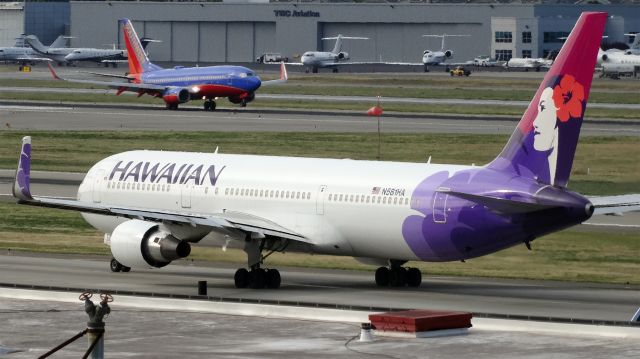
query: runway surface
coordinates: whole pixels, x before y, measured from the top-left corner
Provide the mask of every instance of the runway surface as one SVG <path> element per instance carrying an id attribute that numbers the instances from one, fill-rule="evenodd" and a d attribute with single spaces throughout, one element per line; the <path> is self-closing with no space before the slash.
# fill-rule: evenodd
<path id="1" fill-rule="evenodd" d="M 384 97 L 382 103 L 424 104 L 429 105 L 470 105 L 493 106 L 519 106 L 524 110 L 529 103 L 528 101 L 491 100 L 475 99 L 453 99 L 419 98 Z M 258 92 L 255 98 L 262 99 L 289 100 L 316 101 L 337 102 L 360 102 L 375 103 L 378 99 L 374 96 L 339 96 L 292 94 L 266 94 Z M 116 91 L 108 89 L 89 89 L 65 88 L 24 87 L 0 87 L 0 92 L 48 93 L 75 94 L 108 94 L 115 95 Z M 640 110 L 640 104 L 632 104 L 598 103 L 590 102 L 587 107 L 591 108 Z M 133 96 L 137 94 L 128 92 L 124 94 Z"/>
<path id="2" fill-rule="evenodd" d="M 375 286 L 372 272 L 290 268 L 280 268 L 283 280 L 281 288 L 276 290 L 235 289 L 232 276 L 239 265 L 223 263 L 195 263 L 187 261 L 180 261 L 160 269 L 133 270 L 129 273 L 112 273 L 109 269 L 108 257 L 94 258 L 71 256 L 22 255 L 3 251 L 0 255 L 0 270 L 3 283 L 99 290 L 156 293 L 180 295 L 197 295 L 197 281 L 208 280 L 208 295 L 235 299 L 298 302 L 312 306 L 316 304 L 334 308 L 363 307 L 398 309 L 428 309 L 459 310 L 484 313 L 610 321 L 628 321 L 640 305 L 640 287 L 632 287 L 561 282 L 442 277 L 430 277 L 425 273 L 422 286 L 418 288 L 379 288 Z"/>
<path id="3" fill-rule="evenodd" d="M 133 106 L 129 105 L 40 105 L 0 101 L 0 117 L 5 128 L 24 130 L 111 130 L 196 131 L 313 132 L 377 132 L 377 119 L 354 112 L 324 111 L 313 112 L 303 111 L 270 110 L 255 108 L 220 110 L 212 113 L 203 111 L 198 108 L 184 108 L 178 111 L 165 111 L 162 105 Z M 509 117 L 438 115 L 417 115 L 388 113 L 381 117 L 381 132 L 386 133 L 454 133 L 509 134 L 513 132 L 519 118 Z M 614 121 L 585 119 L 582 129 L 582 135 L 625 135 L 640 136 L 640 121 Z"/>

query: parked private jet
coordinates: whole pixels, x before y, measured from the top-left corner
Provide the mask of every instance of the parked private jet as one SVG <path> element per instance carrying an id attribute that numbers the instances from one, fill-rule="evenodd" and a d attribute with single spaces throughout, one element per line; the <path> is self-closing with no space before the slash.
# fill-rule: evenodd
<path id="1" fill-rule="evenodd" d="M 164 69 L 150 62 L 129 19 L 123 19 L 119 21 L 123 31 L 128 54 L 129 73 L 123 76 L 115 75 L 105 75 L 124 79 L 128 82 L 108 82 L 88 80 L 65 79 L 57 75 L 53 67 L 49 65 L 53 78 L 73 82 L 104 86 L 116 89 L 118 95 L 125 91 L 137 92 L 139 96 L 146 94 L 163 99 L 167 109 L 176 110 L 180 104 L 197 99 L 204 100 L 204 111 L 213 111 L 216 107 L 215 99 L 227 96 L 232 103 L 244 106 L 255 98 L 255 91 L 262 85 L 276 84 L 286 82 L 288 77 L 284 64 L 281 64 L 281 79 L 262 82 L 258 76 L 250 69 L 240 66 L 225 66 L 189 67 L 177 66 L 171 69 Z"/>
<path id="2" fill-rule="evenodd" d="M 16 39 L 16 44 L 12 47 L 0 47 L 0 61 L 7 61 L 21 63 L 21 64 L 47 61 L 51 61 L 51 59 L 40 54 L 25 43 L 25 35 L 23 35 Z M 43 49 L 65 47 L 68 38 L 60 34 L 51 45 L 47 47 L 43 45 Z M 32 36 L 37 39 L 33 34 Z"/>
<path id="3" fill-rule="evenodd" d="M 505 67 L 510 68 L 523 68 L 527 70 L 530 69 L 534 69 L 535 71 L 539 71 L 544 68 L 548 68 L 552 65 L 553 61 L 552 59 L 538 58 L 510 58 L 504 65 Z"/>
<path id="4" fill-rule="evenodd" d="M 441 48 L 440 50 L 423 50 L 422 62 L 424 67 L 424 72 L 429 72 L 428 66 L 439 65 L 443 65 L 446 61 L 454 56 L 453 50 L 445 49 L 445 39 L 448 37 L 468 37 L 471 35 L 455 35 L 449 34 L 431 35 L 422 35 L 422 37 L 426 37 L 430 38 L 433 37 L 442 39 Z M 465 65 L 463 64 L 450 64 L 453 65 Z"/>
<path id="5" fill-rule="evenodd" d="M 335 74 L 338 72 L 338 66 L 353 64 L 362 64 L 362 62 L 357 63 L 347 62 L 350 58 L 349 53 L 342 51 L 342 44 L 343 40 L 367 40 L 370 38 L 361 37 L 344 36 L 340 34 L 335 37 L 326 37 L 321 40 L 336 40 L 333 50 L 328 52 L 326 51 L 306 51 L 301 57 L 301 63 L 292 63 L 295 65 L 307 66 L 307 72 L 317 73 L 319 68 L 331 68 Z"/>
<path id="6" fill-rule="evenodd" d="M 119 49 L 113 48 L 114 49 L 84 48 L 77 48 L 65 56 L 64 60 L 69 63 L 72 63 L 80 61 L 101 63 L 106 67 L 110 64 L 116 68 L 118 63 L 128 63 L 128 54 L 126 50 Z M 159 42 L 161 41 L 147 38 L 141 38 L 140 41 L 142 47 L 145 51 L 148 44 L 152 42 Z"/>
<path id="7" fill-rule="evenodd" d="M 423 277 L 418 269 L 404 266 L 409 261 L 465 261 L 520 244 L 529 246 L 534 239 L 586 221 L 595 213 L 615 213 L 640 208 L 638 194 L 623 201 L 618 197 L 602 197 L 591 200 L 567 188 L 572 164 L 592 80 L 599 44 L 607 17 L 605 12 L 589 12 L 581 15 L 569 37 L 502 152 L 486 166 L 472 166 L 314 158 L 159 151 L 133 151 L 116 154 L 98 162 L 86 174 L 75 200 L 34 196 L 30 188 L 32 145 L 30 136 L 23 139 L 13 191 L 20 204 L 79 211 L 89 223 L 104 233 L 112 254 L 111 271 L 163 267 L 190 254 L 191 246 L 204 241 L 243 249 L 247 254 L 247 266 L 237 270 L 234 277 L 236 288 L 279 288 L 281 279 L 278 269 L 263 269 L 265 260 L 271 252 L 300 252 L 349 256 L 380 265 L 374 276 L 378 286 L 419 286 Z"/>

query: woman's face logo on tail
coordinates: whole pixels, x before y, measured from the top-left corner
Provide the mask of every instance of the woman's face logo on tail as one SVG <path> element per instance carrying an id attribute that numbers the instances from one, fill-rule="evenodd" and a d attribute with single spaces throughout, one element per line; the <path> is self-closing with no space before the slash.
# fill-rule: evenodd
<path id="1" fill-rule="evenodd" d="M 534 149 L 538 151 L 547 151 L 551 149 L 553 145 L 555 137 L 557 136 L 557 112 L 553 97 L 554 92 L 552 88 L 546 87 L 542 93 L 538 105 L 538 113 L 533 123 L 534 131 Z"/>

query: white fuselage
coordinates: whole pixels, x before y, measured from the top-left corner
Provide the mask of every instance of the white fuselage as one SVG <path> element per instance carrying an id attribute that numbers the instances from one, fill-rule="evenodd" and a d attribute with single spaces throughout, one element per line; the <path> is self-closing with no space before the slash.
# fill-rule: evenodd
<path id="1" fill-rule="evenodd" d="M 35 58 L 40 55 L 31 48 L 23 47 L 2 47 L 0 50 L 0 61 L 26 61 L 31 58 Z"/>
<path id="2" fill-rule="evenodd" d="M 312 244 L 312 252 L 372 258 L 418 259 L 403 239 L 402 224 L 407 216 L 418 213 L 411 208 L 412 192 L 425 177 L 438 171 L 447 170 L 451 173 L 470 168 L 465 166 L 307 158 L 149 151 L 134 151 L 114 155 L 99 162 L 91 168 L 79 189 L 78 199 L 113 206 L 121 206 L 202 214 L 218 214 L 231 211 L 255 215 L 274 222 L 307 238 Z M 105 233 L 110 233 L 125 219 L 91 214 L 83 214 L 89 223 Z M 158 163 L 155 173 L 150 170 Z"/>
<path id="3" fill-rule="evenodd" d="M 437 65 L 446 61 L 447 57 L 444 51 L 435 51 L 425 50 L 423 54 L 422 61 L 423 64 L 428 65 Z"/>
<path id="4" fill-rule="evenodd" d="M 552 66 L 553 60 L 549 59 L 539 58 L 510 58 L 505 64 L 506 67 L 535 68 L 546 67 Z"/>
<path id="5" fill-rule="evenodd" d="M 338 63 L 342 60 L 346 60 L 349 58 L 339 59 L 339 55 L 331 52 L 310 51 L 304 53 L 301 57 L 301 63 L 306 66 L 315 67 L 325 67 L 334 65 Z"/>
<path id="6" fill-rule="evenodd" d="M 125 50 L 109 49 L 83 48 L 76 48 L 72 52 L 65 56 L 65 61 L 97 61 L 108 60 L 114 58 L 125 59 L 127 58 L 127 54 Z"/>
<path id="7" fill-rule="evenodd" d="M 613 64 L 633 66 L 640 66 L 640 55 L 626 54 L 623 52 L 600 52 L 598 56 L 598 65 L 609 64 Z"/>

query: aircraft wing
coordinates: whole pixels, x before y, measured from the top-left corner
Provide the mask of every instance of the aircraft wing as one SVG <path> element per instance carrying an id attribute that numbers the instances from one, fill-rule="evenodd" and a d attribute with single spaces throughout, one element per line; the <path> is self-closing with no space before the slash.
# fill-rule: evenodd
<path id="1" fill-rule="evenodd" d="M 608 196 L 586 197 L 591 201 L 595 208 L 594 215 L 602 214 L 611 215 L 621 215 L 625 212 L 636 211 L 640 211 L 640 194 L 626 194 L 628 195 Z"/>
<path id="2" fill-rule="evenodd" d="M 107 74 L 103 73 L 91 72 L 85 72 L 92 75 L 105 77 L 118 78 L 128 80 L 130 81 L 134 79 L 133 77 L 126 75 Z"/>
<path id="3" fill-rule="evenodd" d="M 15 61 L 35 61 L 42 62 L 46 61 L 49 62 L 53 61 L 50 58 L 44 57 L 23 56 L 22 56 L 15 58 Z"/>
<path id="4" fill-rule="evenodd" d="M 275 80 L 262 81 L 262 83 L 261 83 L 263 86 L 268 85 L 280 84 L 284 83 L 288 81 L 288 75 L 285 64 L 286 63 L 282 62 L 280 64 L 280 78 Z"/>
<path id="5" fill-rule="evenodd" d="M 176 211 L 169 211 L 140 207 L 112 206 L 108 204 L 89 202 L 64 198 L 32 196 L 30 189 L 31 143 L 31 137 L 25 136 L 22 142 L 21 153 L 12 190 L 13 196 L 18 199 L 18 203 L 33 206 L 53 208 L 118 217 L 156 222 L 184 223 L 193 226 L 201 226 L 226 230 L 238 230 L 289 239 L 306 243 L 312 243 L 302 235 L 281 226 L 265 218 L 241 212 L 230 212 L 207 214 L 201 214 Z"/>
<path id="6" fill-rule="evenodd" d="M 115 82 L 87 80 L 73 79 L 68 79 L 58 76 L 52 66 L 48 64 L 49 69 L 54 79 L 77 83 L 81 83 L 93 85 L 103 86 L 111 88 L 116 89 L 120 92 L 125 91 L 139 92 L 142 91 L 163 92 L 170 87 L 165 86 L 149 84 L 145 84 L 126 82 Z"/>

